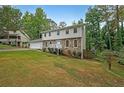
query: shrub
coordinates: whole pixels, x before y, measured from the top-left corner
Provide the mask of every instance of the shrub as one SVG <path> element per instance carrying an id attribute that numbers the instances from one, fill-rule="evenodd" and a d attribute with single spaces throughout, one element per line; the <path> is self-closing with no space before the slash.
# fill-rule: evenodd
<path id="1" fill-rule="evenodd" d="M 119 59 L 118 63 L 122 65 L 124 65 L 124 48 L 122 48 L 119 52 L 118 57 L 119 55 Z"/>
<path id="2" fill-rule="evenodd" d="M 41 49 L 44 51 L 42 52 L 46 52 L 46 48 Z"/>
<path id="3" fill-rule="evenodd" d="M 89 59 L 95 58 L 94 57 L 95 55 L 92 51 L 88 50 L 83 50 L 83 52 L 84 56 L 83 54 L 84 58 Z"/>
<path id="4" fill-rule="evenodd" d="M 56 47 L 54 50 L 54 54 L 57 54 L 57 50 L 58 51 Z"/>
<path id="5" fill-rule="evenodd" d="M 76 51 L 71 52 L 73 53 L 73 57 L 76 57 Z"/>
<path id="6" fill-rule="evenodd" d="M 63 51 L 64 50 L 60 49 L 59 50 L 60 55 L 63 55 Z"/>
<path id="7" fill-rule="evenodd" d="M 81 58 L 81 52 L 77 52 L 76 55 L 77 58 Z"/>
<path id="8" fill-rule="evenodd" d="M 71 55 L 72 55 L 71 50 L 68 50 L 68 54 Z"/>

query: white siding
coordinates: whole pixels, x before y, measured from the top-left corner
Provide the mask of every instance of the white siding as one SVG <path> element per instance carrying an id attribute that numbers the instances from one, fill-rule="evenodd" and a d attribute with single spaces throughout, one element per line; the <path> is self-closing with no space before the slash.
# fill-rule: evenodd
<path id="1" fill-rule="evenodd" d="M 66 34 L 66 29 L 62 30 L 60 30 L 60 35 L 57 35 L 57 31 L 55 31 L 51 32 L 51 36 L 49 36 L 49 32 L 46 33 L 46 37 L 45 37 L 43 32 L 42 36 L 42 40 L 50 40 L 59 39 L 72 38 L 82 37 L 82 27 L 78 27 L 77 29 L 77 33 L 74 33 L 74 28 L 69 29 L 69 34 Z"/>
<path id="2" fill-rule="evenodd" d="M 30 44 L 30 48 L 33 49 L 42 49 L 42 42 L 41 41 L 39 42 L 31 42 Z"/>

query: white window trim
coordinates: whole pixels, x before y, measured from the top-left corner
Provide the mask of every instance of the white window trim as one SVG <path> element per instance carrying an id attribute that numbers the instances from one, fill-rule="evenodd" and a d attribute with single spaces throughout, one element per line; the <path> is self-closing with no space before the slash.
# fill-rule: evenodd
<path id="1" fill-rule="evenodd" d="M 47 33 L 43 33 L 45 34 L 42 36 L 46 37 L 47 35 Z"/>
<path id="2" fill-rule="evenodd" d="M 60 31 L 57 31 L 57 36 L 61 35 L 60 34 Z M 59 33 L 59 34 L 58 35 L 58 33 Z"/>
<path id="3" fill-rule="evenodd" d="M 67 35 L 69 35 L 70 31 L 70 29 L 66 29 L 65 32 L 66 36 Z M 68 34 L 67 33 L 68 30 Z"/>
<path id="4" fill-rule="evenodd" d="M 69 40 L 67 38 L 65 41 L 65 48 L 70 48 L 69 47 L 70 47 L 70 40 Z M 66 46 L 66 41 L 68 40 L 69 41 L 69 45 L 68 47 Z"/>
<path id="5" fill-rule="evenodd" d="M 76 39 L 75 38 L 73 41 L 73 46 L 74 48 L 78 48 L 78 40 Z M 74 42 L 76 40 L 77 42 L 77 47 L 75 47 Z"/>
<path id="6" fill-rule="evenodd" d="M 74 35 L 75 34 L 77 34 L 78 32 L 77 28 L 75 28 L 73 30 Z M 76 29 L 76 33 L 75 33 L 75 29 Z"/>

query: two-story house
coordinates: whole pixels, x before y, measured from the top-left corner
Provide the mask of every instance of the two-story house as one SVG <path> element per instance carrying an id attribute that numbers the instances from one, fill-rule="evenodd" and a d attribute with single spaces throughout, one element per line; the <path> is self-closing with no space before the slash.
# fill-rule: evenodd
<path id="1" fill-rule="evenodd" d="M 3 35 L 0 35 L 0 43 L 2 43 L 16 46 L 21 47 L 29 47 L 29 43 L 30 37 L 23 31 L 15 31 L 17 32 L 11 31 L 7 31 L 6 33 L 5 31 Z"/>
<path id="2" fill-rule="evenodd" d="M 85 25 L 83 24 L 79 24 L 81 25 L 75 25 L 62 28 L 48 31 L 41 32 L 40 35 L 40 39 L 30 41 L 30 48 L 38 49 L 42 49 L 44 50 L 45 48 L 45 51 L 49 51 L 49 48 L 56 49 L 61 49 L 63 52 L 64 53 L 70 52 L 70 54 L 73 54 L 73 52 L 77 52 L 75 53 L 80 52 L 81 54 L 81 58 L 83 58 L 83 50 L 86 49 L 86 43 L 85 45 L 86 40 L 85 33 Z"/>

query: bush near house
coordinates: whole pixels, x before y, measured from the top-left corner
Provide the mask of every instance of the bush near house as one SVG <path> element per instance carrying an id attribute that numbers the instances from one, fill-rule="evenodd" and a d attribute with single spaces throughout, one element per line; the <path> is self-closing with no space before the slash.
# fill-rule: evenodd
<path id="1" fill-rule="evenodd" d="M 8 45 L 4 44 L 0 44 L 0 49 L 6 49 L 11 48 L 15 48 L 15 46 Z"/>
<path id="2" fill-rule="evenodd" d="M 95 55 L 92 51 L 88 50 L 83 50 L 84 58 L 86 59 L 90 59 L 94 58 Z"/>
<path id="3" fill-rule="evenodd" d="M 52 48 L 48 48 L 48 52 L 54 54 L 65 55 L 66 56 L 78 58 L 81 58 L 81 52 L 80 51 L 76 52 L 77 51 L 72 51 L 69 49 L 61 50 L 63 49 Z M 44 52 L 47 50 L 43 49 L 43 53 Z"/>
<path id="4" fill-rule="evenodd" d="M 124 65 L 124 48 L 122 48 L 119 52 L 118 54 L 119 58 L 118 63 Z"/>
<path id="5" fill-rule="evenodd" d="M 44 51 L 42 52 L 46 52 L 46 48 L 41 49 Z"/>

